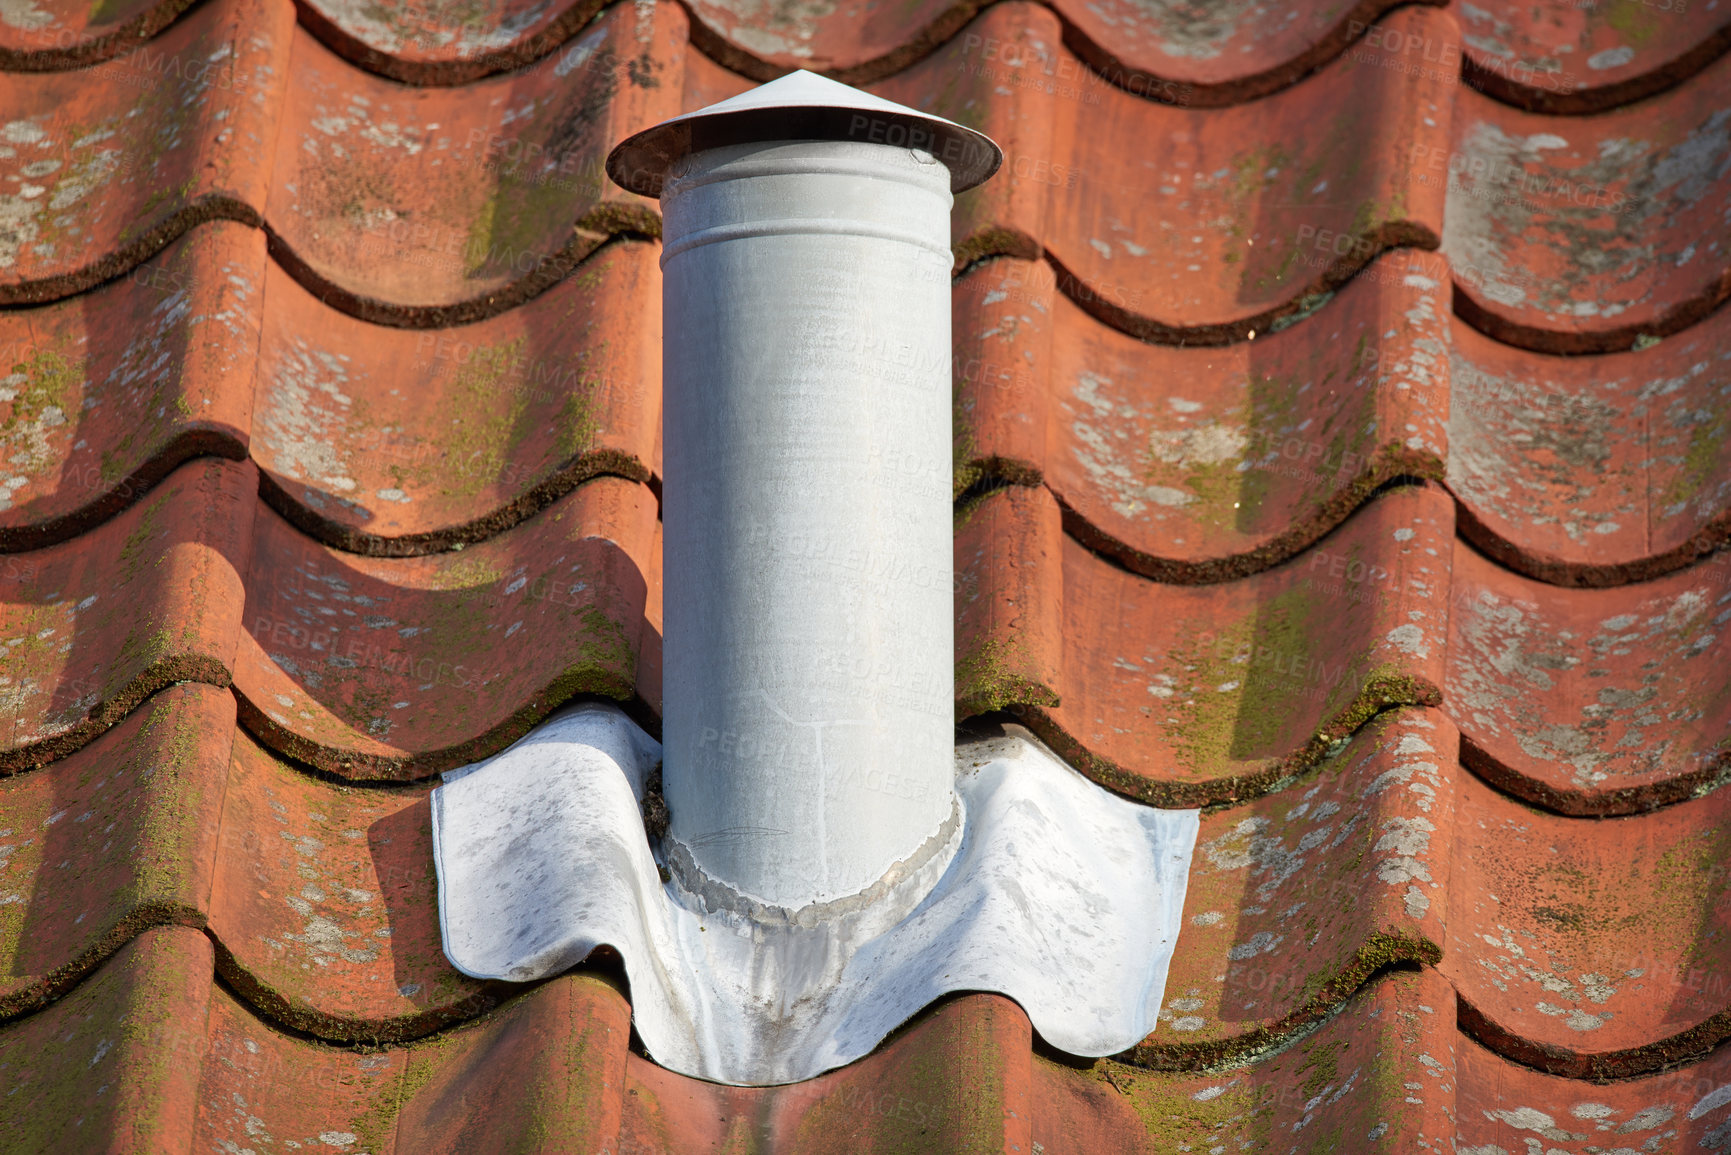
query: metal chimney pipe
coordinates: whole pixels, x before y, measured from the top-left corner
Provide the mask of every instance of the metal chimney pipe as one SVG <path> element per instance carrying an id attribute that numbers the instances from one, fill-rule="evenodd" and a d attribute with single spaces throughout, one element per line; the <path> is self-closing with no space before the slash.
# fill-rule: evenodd
<path id="1" fill-rule="evenodd" d="M 1002 154 L 985 136 L 802 71 L 624 141 L 609 159 L 609 172 L 622 187 L 662 199 L 664 334 L 664 791 L 672 819 L 662 854 L 684 885 L 710 903 L 763 918 L 840 914 L 877 898 L 955 841 L 953 647 L 949 217 L 953 194 L 994 172 Z"/>

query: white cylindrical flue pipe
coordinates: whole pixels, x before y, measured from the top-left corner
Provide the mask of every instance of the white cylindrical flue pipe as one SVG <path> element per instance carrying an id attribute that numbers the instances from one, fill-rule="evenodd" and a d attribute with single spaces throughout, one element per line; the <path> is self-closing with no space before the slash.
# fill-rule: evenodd
<path id="1" fill-rule="evenodd" d="M 978 134 L 808 74 L 798 74 L 626 141 L 609 161 L 616 180 L 662 198 L 664 311 L 664 789 L 672 819 L 663 850 L 684 884 L 713 900 L 763 914 L 871 898 L 946 845 L 955 826 L 954 769 L 949 215 L 953 189 L 981 180 L 997 165 L 997 148 Z"/>

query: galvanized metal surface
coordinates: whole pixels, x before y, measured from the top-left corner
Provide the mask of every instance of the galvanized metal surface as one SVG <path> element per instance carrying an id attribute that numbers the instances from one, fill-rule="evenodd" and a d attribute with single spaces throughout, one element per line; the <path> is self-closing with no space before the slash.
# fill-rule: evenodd
<path id="1" fill-rule="evenodd" d="M 895 868 L 912 869 L 952 811 L 953 657 L 948 170 L 927 154 L 865 142 L 799 141 L 735 145 L 677 159 L 663 188 L 665 661 L 664 690 L 665 787 L 678 851 L 670 863 L 694 890 L 731 889 L 736 908 L 791 914 L 805 906 L 857 900 Z"/>
<path id="2" fill-rule="evenodd" d="M 563 711 L 503 754 L 449 774 L 431 798 L 445 952 L 459 969 L 474 977 L 530 981 L 565 970 L 604 943 L 620 951 L 630 978 L 635 1025 L 653 1059 L 677 1072 L 729 1084 L 756 1085 L 797 1081 L 860 1058 L 918 1010 L 951 991 L 995 991 L 1017 1000 L 1046 1041 L 1066 1052 L 1094 1057 L 1124 1050 L 1154 1031 L 1182 912 L 1199 812 L 1150 808 L 1123 800 L 1090 783 L 1034 742 L 1013 736 L 972 743 L 955 750 L 955 785 L 963 816 L 959 835 L 940 857 L 947 867 L 907 916 L 888 929 L 861 921 L 881 908 L 807 927 L 758 922 L 726 910 L 708 909 L 675 882 L 662 883 L 638 810 L 644 785 L 661 752 L 655 743 L 611 705 L 587 704 Z"/>

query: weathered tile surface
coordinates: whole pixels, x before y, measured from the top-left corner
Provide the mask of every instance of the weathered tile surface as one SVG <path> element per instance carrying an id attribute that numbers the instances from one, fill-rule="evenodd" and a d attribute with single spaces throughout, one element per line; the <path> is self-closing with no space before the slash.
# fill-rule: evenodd
<path id="1" fill-rule="evenodd" d="M 60 995 L 147 927 L 169 924 L 204 926 L 213 879 L 230 741 L 234 733 L 234 699 L 215 687 L 186 682 L 156 694 L 113 729 L 61 761 L 0 783 L 0 1017 L 34 1010 Z"/>
<path id="2" fill-rule="evenodd" d="M 1222 349 L 1148 345 L 1100 324 L 1055 290 L 1050 266 L 1007 258 L 983 264 L 956 284 L 956 483 L 958 492 L 986 477 L 1047 485 L 1063 506 L 1069 534 L 1141 574 L 1174 582 L 1214 581 L 1260 571 L 1293 555 L 1339 524 L 1377 488 L 1397 477 L 1441 477 L 1448 451 L 1449 387 L 1448 277 L 1446 263 L 1434 255 L 1398 250 L 1380 258 L 1305 321 Z"/>
<path id="3" fill-rule="evenodd" d="M 1662 0 L 1641 4 L 1585 4 L 1564 0 L 1479 5 L 1460 0 L 1451 6 L 1462 26 L 1464 75 L 1468 83 L 1506 103 L 1541 112 L 1585 114 L 1629 103 L 1676 85 L 1723 54 L 1731 43 L 1731 12 L 1714 3 L 1695 5 L 1682 0 Z"/>
<path id="4" fill-rule="evenodd" d="M 413 555 L 493 537 L 599 473 L 648 480 L 659 416 L 660 294 L 654 246 L 624 242 L 603 248 L 542 296 L 495 318 L 450 329 L 412 331 L 373 325 L 328 308 L 275 265 L 267 278 L 269 309 L 259 361 L 253 458 L 260 464 L 264 499 L 300 530 L 342 550 L 377 556 Z"/>
<path id="5" fill-rule="evenodd" d="M 0 315 L 0 456 L 6 476 L 0 480 L 0 550 L 34 549 L 76 536 L 134 502 L 180 464 L 200 454 L 245 459 L 251 422 L 253 365 L 258 345 L 267 264 L 263 234 L 232 222 L 220 221 L 198 227 L 122 278 L 82 296 Z"/>
<path id="6" fill-rule="evenodd" d="M 222 997 L 212 989 L 211 945 L 203 935 L 187 927 L 147 930 L 124 947 L 93 976 L 36 1016 L 0 1027 L 0 1087 L 9 1102 L 0 1115 L 0 1149 L 9 1152 L 74 1152 L 104 1155 L 187 1150 L 204 1043 L 205 1016 L 211 1002 Z"/>
<path id="7" fill-rule="evenodd" d="M 1501 570 L 1462 542 L 1455 547 L 1446 693 L 1447 709 L 1463 733 L 1463 761 L 1502 789 L 1547 808 L 1584 816 L 1625 813 L 1686 798 L 1718 778 L 1731 740 L 1731 692 L 1725 678 L 1724 623 L 1731 618 L 1731 572 L 1723 557 L 1646 583 L 1609 589 L 1561 589 Z"/>
<path id="8" fill-rule="evenodd" d="M 1429 485 L 1391 489 L 1364 507 L 1331 536 L 1289 561 L 1251 577 L 1209 586 L 1163 585 L 1120 570 L 1069 538 L 1053 542 L 1056 505 L 1043 489 L 1011 488 L 989 496 L 957 530 L 957 697 L 964 711 L 1013 708 L 1072 764 L 1117 791 L 1161 805 L 1198 805 L 1255 794 L 1314 762 L 1378 711 L 1392 705 L 1438 703 L 1448 629 L 1448 587 L 1452 505 L 1439 488 Z M 1013 542 L 1053 541 L 1024 551 Z"/>
<path id="9" fill-rule="evenodd" d="M 1603 1152 L 1722 1152 L 1731 1138 L 1731 1051 L 1722 1049 L 1707 1060 L 1652 1077 L 1607 1083 L 1588 1083 L 1546 1074 L 1512 1063 L 1464 1040 L 1458 1050 L 1459 1091 L 1457 1152 L 1461 1155 L 1512 1155 L 1536 1150 L 1574 1155 L 1598 1155 Z"/>
<path id="10" fill-rule="evenodd" d="M 872 89 L 892 99 L 967 121 L 1003 139 L 1007 153 L 1004 175 L 957 199 L 956 248 L 964 261 L 995 253 L 1034 256 L 1043 248 L 1061 292 L 1107 323 L 1140 338 L 1169 343 L 1226 344 L 1314 306 L 1315 294 L 1334 289 L 1390 245 L 1436 246 L 1442 230 L 1443 184 L 1417 181 L 1412 157 L 1447 150 L 1451 82 L 1390 49 L 1368 47 L 1338 58 L 1299 84 L 1253 104 L 1217 109 L 1185 109 L 1138 98 L 1084 70 L 1062 45 L 1058 19 L 1044 9 L 1013 1 L 992 7 L 942 50 Z M 1434 9 L 1408 6 L 1387 18 L 1390 41 L 1453 43 L 1453 19 Z M 1054 59 L 1075 77 L 1062 83 L 1044 76 L 1041 60 Z"/>
<path id="11" fill-rule="evenodd" d="M 1727 901 L 1727 863 L 1731 861 L 1731 792 L 1723 791 L 1657 811 L 1613 819 L 1572 818 L 1533 811 L 1468 776 L 1459 782 L 1459 834 L 1452 887 L 1449 942 L 1443 969 L 1461 992 L 1463 1023 L 1501 1054 L 1556 1074 L 1601 1079 L 1638 1074 L 1700 1055 L 1731 1035 L 1731 902 Z"/>
<path id="12" fill-rule="evenodd" d="M 1160 1027 L 1132 1052 L 1136 1061 L 1166 1069 L 1194 1068 L 1256 1053 L 1329 1014 L 1378 971 L 1394 963 L 1435 963 L 1441 958 L 1455 814 L 1456 735 L 1447 721 L 1433 710 L 1399 710 L 1380 715 L 1321 767 L 1279 792 L 1204 815 L 1186 893 L 1185 922 L 1168 976 Z"/>
<path id="13" fill-rule="evenodd" d="M 1433 971 L 1392 973 L 1352 999 L 1337 1017 L 1264 1061 L 1202 1073 L 1149 1072 L 1104 1060 L 1083 1071 L 1042 1061 L 1035 1066 L 1034 1136 L 1043 1150 L 1160 1153 L 1175 1151 L 1325 1152 L 1448 1151 L 1453 1147 L 1456 1051 L 1463 1044 L 1453 1030 L 1452 991 Z"/>
<path id="14" fill-rule="evenodd" d="M 1550 356 L 1501 344 L 1460 323 L 1454 326 L 1451 421 L 1448 484 L 1462 503 L 1461 531 L 1474 545 L 1503 565 L 1555 584 L 1609 586 L 1647 579 L 1685 566 L 1723 546 L 1731 532 L 1731 440 L 1726 437 L 1731 398 L 1731 313 L 1723 312 L 1643 350 L 1582 357 Z"/>
<path id="15" fill-rule="evenodd" d="M 472 548 L 413 558 L 365 558 L 314 543 L 261 505 L 235 678 L 242 720 L 270 746 L 330 772 L 357 778 L 422 777 L 497 752 L 575 692 L 629 697 L 644 626 L 647 566 L 657 507 L 645 485 L 601 477 L 574 490 L 526 522 Z"/>
<path id="16" fill-rule="evenodd" d="M 409 84 L 456 85 L 532 63 L 583 29 L 603 6 L 603 0 L 491 0 L 478 4 L 470 0 L 443 0 L 401 5 L 381 5 L 358 0 L 309 0 L 300 9 L 301 22 L 331 49 L 360 67 Z"/>
<path id="17" fill-rule="evenodd" d="M 1592 117 L 1564 118 L 1518 111 L 1466 88 L 1459 90 L 1454 108 L 1452 154 L 1414 156 L 1421 174 L 1449 189 L 1443 247 L 1455 269 L 1457 310 L 1465 320 L 1500 341 L 1561 354 L 1628 350 L 1644 337 L 1669 336 L 1700 320 L 1731 294 L 1731 253 L 1726 214 L 1731 213 L 1731 110 L 1725 106 L 1731 70 L 1729 55 L 1677 88 L 1647 101 Z"/>
<path id="18" fill-rule="evenodd" d="M 95 5 L 66 0 L 35 0 L 31 3 L 12 5 L 0 19 L 0 71 L 58 71 L 104 60 L 148 41 L 185 11 L 194 0 L 123 0 Z"/>
<path id="19" fill-rule="evenodd" d="M 0 74 L 0 305 L 46 301 L 86 289 L 131 267 L 200 221 L 224 218 L 255 226 L 262 222 L 282 102 L 281 75 L 288 64 L 293 12 L 283 0 L 214 0 L 139 50 L 89 68 L 69 72 Z"/>
<path id="20" fill-rule="evenodd" d="M 442 955 L 427 786 L 403 790 L 359 789 L 329 784 L 283 763 L 245 734 L 233 741 L 215 889 L 210 902 L 211 930 L 222 948 L 219 964 L 232 986 L 275 1019 L 324 1038 L 361 1041 L 419 1036 L 450 1022 L 473 1017 L 498 1002 L 497 990 L 458 973 Z"/>
<path id="21" fill-rule="evenodd" d="M 244 597 L 242 582 L 250 554 L 256 474 L 252 466 L 203 457 L 181 467 L 137 505 L 81 538 L 36 551 L 0 557 L 0 727 L 0 773 L 40 766 L 79 747 L 115 723 L 150 694 L 176 681 L 197 681 L 221 687 L 231 681 Z"/>
<path id="22" fill-rule="evenodd" d="M 280 148 L 267 208 L 278 260 L 321 300 L 372 322 L 425 328 L 459 324 L 498 314 L 550 288 L 609 236 L 618 232 L 659 233 L 653 203 L 623 192 L 606 179 L 602 164 L 612 143 L 679 111 L 685 21 L 673 4 L 616 5 L 584 35 L 529 69 L 458 88 L 411 88 L 358 72 L 301 28 L 295 35 Z"/>

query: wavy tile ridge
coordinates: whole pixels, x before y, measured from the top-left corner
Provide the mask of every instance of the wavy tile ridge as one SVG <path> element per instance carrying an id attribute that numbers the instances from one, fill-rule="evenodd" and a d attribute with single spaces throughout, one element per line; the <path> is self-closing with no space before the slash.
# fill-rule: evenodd
<path id="1" fill-rule="evenodd" d="M 1662 93 L 1680 85 L 1715 62 L 1731 48 L 1731 20 L 1726 21 L 1683 52 L 1638 74 L 1598 87 L 1579 86 L 1562 92 L 1553 84 L 1529 83 L 1519 78 L 1520 71 L 1490 56 L 1471 52 L 1462 53 L 1462 82 L 1502 103 L 1526 111 L 1561 116 L 1584 116 L 1612 110 Z"/>
<path id="2" fill-rule="evenodd" d="M 196 0 L 156 0 L 150 6 L 119 25 L 94 35 L 67 30 L 48 36 L 37 33 L 38 46 L 30 47 L 23 43 L 0 43 L 0 72 L 44 72 L 69 70 L 105 61 L 147 42 L 177 20 Z M 19 41 L 27 41 L 30 37 L 20 36 Z"/>
<path id="3" fill-rule="evenodd" d="M 1260 98 L 1294 84 L 1349 49 L 1380 18 L 1406 2 L 1441 6 L 1447 0 L 1356 0 L 1351 8 L 1341 13 L 1326 34 L 1300 52 L 1252 74 L 1219 83 L 1201 84 L 1158 75 L 1119 57 L 1052 5 L 1063 25 L 1065 43 L 1105 82 L 1144 99 L 1199 108 L 1220 107 Z M 535 64 L 587 27 L 606 4 L 606 0 L 574 0 L 558 15 L 515 43 L 460 59 L 417 58 L 380 49 L 342 27 L 311 0 L 296 0 L 297 21 L 330 49 L 359 68 L 408 84 L 432 87 L 456 86 Z M 903 38 L 899 45 L 863 61 L 816 70 L 849 85 L 871 84 L 902 71 L 948 45 L 973 18 L 1002 0 L 957 0 Z M 788 62 L 771 60 L 734 42 L 701 12 L 681 0 L 691 24 L 691 43 L 709 59 L 760 84 L 787 74 Z"/>

